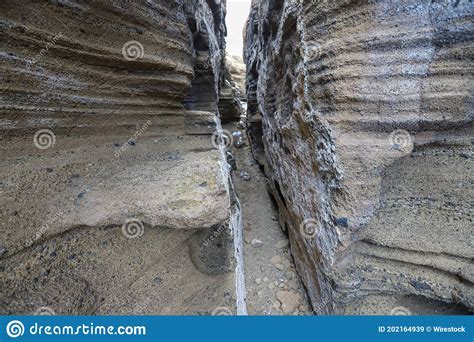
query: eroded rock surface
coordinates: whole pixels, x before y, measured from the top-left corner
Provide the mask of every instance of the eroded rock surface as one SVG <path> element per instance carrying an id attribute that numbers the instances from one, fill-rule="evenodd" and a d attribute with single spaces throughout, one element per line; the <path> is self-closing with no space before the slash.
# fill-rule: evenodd
<path id="1" fill-rule="evenodd" d="M 224 155 L 211 138 L 220 122 L 216 117 L 219 92 L 224 75 L 225 5 L 218 0 L 180 1 L 24 1 L 2 1 L 1 9 L 2 63 L 0 188 L 1 192 L 0 243 L 0 312 L 5 313 L 33 313 L 38 307 L 48 307 L 60 314 L 178 314 L 211 313 L 218 305 L 233 309 L 235 304 L 235 282 L 233 273 L 233 246 L 230 226 L 237 209 L 229 189 L 229 177 Z"/>
<path id="2" fill-rule="evenodd" d="M 474 8 L 470 1 L 386 1 L 368 2 L 349 1 L 263 0 L 253 2 L 246 34 L 247 89 L 250 133 L 254 155 L 265 168 L 271 189 L 281 212 L 280 220 L 289 233 L 293 255 L 317 313 L 373 314 L 408 313 L 441 314 L 465 312 L 474 308 L 474 287 L 472 213 L 472 150 L 473 36 L 472 19 Z"/>

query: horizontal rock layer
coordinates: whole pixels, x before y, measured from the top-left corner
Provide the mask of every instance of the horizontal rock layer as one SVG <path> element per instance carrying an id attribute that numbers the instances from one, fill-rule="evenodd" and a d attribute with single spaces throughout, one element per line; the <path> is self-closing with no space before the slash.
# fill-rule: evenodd
<path id="1" fill-rule="evenodd" d="M 469 185 L 472 179 L 473 47 L 472 4 L 468 1 L 388 1 L 370 2 L 348 1 L 265 0 L 253 2 L 246 33 L 247 88 L 250 134 L 255 155 L 265 168 L 270 187 L 281 211 L 281 223 L 288 229 L 292 251 L 317 313 L 388 314 L 400 306 L 412 313 L 448 313 L 474 309 L 472 207 L 469 203 L 473 193 Z"/>

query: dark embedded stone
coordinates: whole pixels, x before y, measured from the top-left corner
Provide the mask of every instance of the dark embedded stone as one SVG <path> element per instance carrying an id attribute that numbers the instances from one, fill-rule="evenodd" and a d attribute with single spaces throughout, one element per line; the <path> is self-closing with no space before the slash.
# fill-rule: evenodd
<path id="1" fill-rule="evenodd" d="M 158 277 L 155 277 L 153 280 L 155 284 L 160 284 L 162 282 L 162 278 Z"/>
<path id="2" fill-rule="evenodd" d="M 50 173 L 51 172 L 53 172 L 53 169 L 51 168 L 46 168 L 46 171 Z"/>
<path id="3" fill-rule="evenodd" d="M 67 259 L 72 260 L 76 258 L 76 254 L 72 254 L 67 257 L 69 258 Z"/>
<path id="4" fill-rule="evenodd" d="M 57 252 L 56 251 L 52 251 L 49 255 L 51 257 L 56 257 L 57 256 Z"/>
<path id="5" fill-rule="evenodd" d="M 410 285 L 414 287 L 415 289 L 420 291 L 425 290 L 431 290 L 431 289 L 430 285 L 426 284 L 426 283 L 414 280 L 410 282 Z"/>
<path id="6" fill-rule="evenodd" d="M 344 217 L 340 217 L 342 218 L 337 218 L 336 221 L 336 225 L 347 228 L 348 226 L 348 218 Z"/>
<path id="7" fill-rule="evenodd" d="M 112 144 L 116 147 L 120 147 L 120 145 L 121 144 L 117 143 Z"/>

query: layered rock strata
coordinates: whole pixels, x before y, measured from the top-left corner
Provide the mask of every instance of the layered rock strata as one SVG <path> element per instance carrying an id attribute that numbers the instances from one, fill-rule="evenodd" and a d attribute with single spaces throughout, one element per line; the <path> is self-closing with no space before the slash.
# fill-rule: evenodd
<path id="1" fill-rule="evenodd" d="M 233 310 L 236 298 L 233 271 L 232 221 L 239 211 L 233 198 L 222 149 L 211 136 L 220 122 L 216 116 L 219 90 L 224 71 L 225 3 L 217 0 L 181 1 L 23 1 L 2 1 L 1 7 L 2 71 L 1 115 L 0 119 L 2 159 L 0 163 L 1 182 L 0 257 L 0 312 L 5 313 L 32 313 L 46 307 L 58 314 L 210 314 L 215 307 L 225 306 Z"/>
<path id="2" fill-rule="evenodd" d="M 288 230 L 293 254 L 316 313 L 368 314 L 437 314 L 464 313 L 474 308 L 474 256 L 472 222 L 472 154 L 473 72 L 472 68 L 474 7 L 470 1 L 329 1 L 264 0 L 253 2 L 246 33 L 247 92 L 249 111 L 249 131 L 255 156 L 265 169 L 271 191 L 279 206 L 281 224 Z"/>

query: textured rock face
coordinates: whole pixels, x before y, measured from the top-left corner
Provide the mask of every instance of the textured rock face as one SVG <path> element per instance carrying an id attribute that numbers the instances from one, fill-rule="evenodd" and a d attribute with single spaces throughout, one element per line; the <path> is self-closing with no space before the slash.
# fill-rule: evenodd
<path id="1" fill-rule="evenodd" d="M 406 313 L 452 313 L 474 308 L 474 288 L 472 214 L 472 146 L 473 37 L 472 18 L 474 9 L 470 1 L 376 1 L 253 1 L 246 36 L 247 88 L 250 134 L 255 157 L 264 165 L 271 189 L 281 211 L 280 220 L 289 233 L 293 255 L 317 313 L 373 314 Z"/>
<path id="2" fill-rule="evenodd" d="M 210 134 L 216 130 L 217 97 L 224 75 L 224 3 L 217 0 L 179 1 L 3 1 L 1 7 L 2 53 L 2 84 L 0 121 L 2 158 L 0 165 L 1 182 L 0 253 L 0 311 L 4 313 L 30 313 L 39 307 L 48 306 L 58 313 L 209 313 L 218 305 L 233 307 L 234 280 L 232 275 L 225 275 L 232 267 L 232 249 L 229 225 L 237 209 L 232 201 L 225 161 L 221 150 L 213 146 Z"/>

